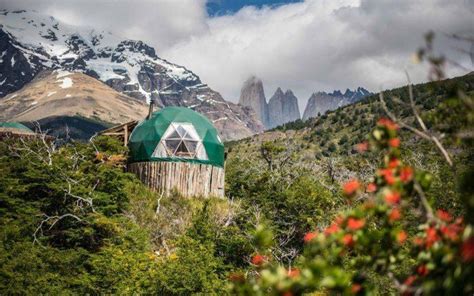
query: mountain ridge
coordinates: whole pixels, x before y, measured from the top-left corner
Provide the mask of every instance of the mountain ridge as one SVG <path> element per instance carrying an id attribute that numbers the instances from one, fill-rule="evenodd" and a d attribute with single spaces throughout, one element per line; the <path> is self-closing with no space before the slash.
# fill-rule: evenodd
<path id="1" fill-rule="evenodd" d="M 33 79 L 39 72 L 50 69 L 60 69 L 72 72 L 80 72 L 100 80 L 121 93 L 146 102 L 153 100 L 161 107 L 168 106 L 185 106 L 203 114 L 214 122 L 224 140 L 242 138 L 263 131 L 263 127 L 251 110 L 224 100 L 221 95 L 202 82 L 198 76 L 186 68 L 169 62 L 158 57 L 154 48 L 139 40 L 123 40 L 109 32 L 64 24 L 53 17 L 25 10 L 17 11 L 0 10 L 0 60 L 0 98 L 20 89 Z"/>

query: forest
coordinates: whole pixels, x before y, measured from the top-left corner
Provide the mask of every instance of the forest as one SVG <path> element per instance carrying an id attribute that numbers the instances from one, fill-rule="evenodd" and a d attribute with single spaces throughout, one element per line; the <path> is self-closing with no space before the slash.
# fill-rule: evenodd
<path id="1" fill-rule="evenodd" d="M 150 190 L 133 175 L 125 171 L 128 150 L 118 140 L 108 137 L 95 137 L 86 143 L 65 138 L 60 141 L 11 139 L 0 142 L 0 291 L 6 295 L 39 294 L 72 294 L 245 295 L 408 294 L 472 294 L 474 290 L 473 178 L 474 74 L 389 90 L 304 122 L 297 121 L 249 138 L 227 143 L 225 198 L 207 197 L 184 198 L 175 192 L 168 196 L 160 196 Z"/>

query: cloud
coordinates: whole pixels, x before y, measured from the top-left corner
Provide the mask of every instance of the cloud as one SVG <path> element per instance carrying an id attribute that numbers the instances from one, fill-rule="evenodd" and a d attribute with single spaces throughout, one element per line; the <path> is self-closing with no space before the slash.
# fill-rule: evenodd
<path id="1" fill-rule="evenodd" d="M 395 1 L 373 0 L 308 0 L 303 3 L 289 4 L 272 9 L 268 8 L 259 9 L 247 7 L 235 14 L 208 19 L 209 30 L 177 44 L 164 51 L 165 56 L 192 69 L 226 97 L 234 101 L 238 99 L 240 83 L 250 75 L 255 74 L 264 80 L 267 98 L 271 96 L 278 86 L 293 89 L 299 98 L 301 107 L 313 91 L 351 88 L 363 86 L 375 91 L 405 84 L 404 68 L 408 69 L 416 83 L 427 79 L 427 68 L 411 64 L 411 56 L 423 42 L 423 34 L 432 29 L 438 33 L 436 48 L 467 67 L 473 67 L 467 55 L 459 53 L 452 47 L 465 46 L 440 35 L 444 33 L 473 33 L 474 27 L 473 10 L 466 9 L 467 1 L 437 1 L 405 0 Z M 452 69 L 450 74 L 455 75 L 465 71 L 460 69 Z"/>
<path id="2" fill-rule="evenodd" d="M 136 0 L 132 1 L 124 0 L 63 0 L 59 1 L 47 0 L 0 0 L 0 7 L 10 9 L 34 9 L 46 14 L 52 15 L 56 18 L 72 25 L 89 26 L 110 31 L 125 38 L 144 40 L 156 46 L 158 50 L 169 47 L 178 42 L 182 42 L 194 35 L 207 30 L 205 0 Z"/>
<path id="3" fill-rule="evenodd" d="M 395 1 L 379 0 L 311 0 L 272 7 L 244 7 L 234 14 L 210 17 L 206 14 L 206 0 L 65 0 L 61 1 L 39 0 L 0 0 L 0 7 L 38 9 L 70 24 L 86 25 L 108 30 L 127 38 L 144 40 L 155 47 L 159 55 L 175 63 L 186 66 L 200 76 L 203 81 L 222 94 L 227 99 L 237 102 L 242 82 L 251 75 L 257 75 L 264 81 L 267 98 L 271 96 L 277 87 L 291 88 L 300 99 L 300 107 L 304 107 L 307 98 L 315 91 L 351 88 L 363 86 L 373 91 L 399 86 L 405 83 L 404 69 L 408 69 L 415 82 L 426 81 L 428 72 L 425 67 L 412 64 L 410 60 L 412 53 L 423 44 L 423 34 L 430 30 L 437 32 L 435 48 L 471 70 L 473 66 L 469 56 L 457 49 L 469 50 L 472 45 L 448 39 L 443 33 L 474 34 L 474 0 L 399 0 Z M 452 67 L 447 74 L 456 75 L 467 71 Z"/>

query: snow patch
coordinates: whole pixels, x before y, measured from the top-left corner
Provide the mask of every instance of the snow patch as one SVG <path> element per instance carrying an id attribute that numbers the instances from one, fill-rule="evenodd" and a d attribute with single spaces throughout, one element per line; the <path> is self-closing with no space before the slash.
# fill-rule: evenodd
<path id="1" fill-rule="evenodd" d="M 58 79 L 64 77 L 65 77 L 72 74 L 71 72 L 62 70 L 57 70 L 55 71 L 57 74 L 56 78 Z"/>
<path id="2" fill-rule="evenodd" d="M 73 96 L 70 94 L 66 94 L 66 96 L 64 97 L 69 98 Z"/>
<path id="3" fill-rule="evenodd" d="M 73 84 L 73 80 L 71 78 L 67 77 L 63 78 L 56 81 L 62 83 L 58 86 L 64 89 L 66 88 L 70 88 Z"/>
<path id="4" fill-rule="evenodd" d="M 0 82 L 0 86 L 4 84 L 7 79 L 6 76 L 4 80 Z"/>
<path id="5" fill-rule="evenodd" d="M 11 59 L 11 66 L 14 67 L 15 63 L 15 61 L 14 54 Z"/>
<path id="6" fill-rule="evenodd" d="M 35 105 L 39 102 L 35 101 L 34 101 L 30 104 L 33 105 Z"/>
<path id="7" fill-rule="evenodd" d="M 49 97 L 57 93 L 56 91 L 52 91 L 54 92 L 49 92 L 47 95 L 47 97 Z"/>

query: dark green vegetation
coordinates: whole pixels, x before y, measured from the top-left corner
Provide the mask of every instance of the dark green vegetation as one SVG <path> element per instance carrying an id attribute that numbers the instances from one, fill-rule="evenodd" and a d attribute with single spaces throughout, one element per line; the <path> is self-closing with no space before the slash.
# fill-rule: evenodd
<path id="1" fill-rule="evenodd" d="M 63 138 L 68 137 L 80 140 L 87 140 L 97 132 L 110 127 L 112 124 L 102 121 L 97 118 L 95 120 L 79 116 L 55 116 L 41 119 L 38 122 L 43 132 L 48 131 L 48 134 L 57 137 Z M 34 131 L 36 128 L 36 124 L 31 122 L 24 123 Z"/>
<path id="2" fill-rule="evenodd" d="M 186 199 L 179 196 L 161 197 L 149 191 L 132 175 L 124 173 L 124 156 L 127 152 L 119 143 L 107 138 L 96 139 L 93 144 L 71 143 L 55 148 L 42 142 L 0 142 L 0 294 L 156 294 L 165 295 L 214 294 L 226 294 L 229 273 L 249 270 L 249 260 L 259 246 L 270 238 L 257 226 L 263 224 L 274 233 L 275 239 L 271 249 L 274 256 L 287 267 L 303 249 L 303 236 L 309 230 L 326 228 L 338 210 L 350 207 L 340 190 L 340 184 L 353 176 L 365 182 L 373 174 L 380 161 L 380 155 L 373 151 L 360 156 L 353 145 L 364 141 L 384 112 L 376 96 L 306 122 L 297 122 L 257 136 L 227 145 L 229 152 L 226 165 L 226 191 L 229 198 L 225 200 L 197 198 Z M 449 80 L 415 86 L 416 104 L 429 128 L 437 135 L 446 134 L 443 141 L 454 161 L 454 169 L 448 167 L 443 157 L 430 141 L 421 139 L 406 130 L 401 130 L 403 159 L 415 167 L 429 171 L 434 175 L 429 195 L 434 208 L 445 207 L 458 216 L 467 210 L 460 201 L 472 201 L 472 137 L 469 133 L 473 119 L 466 115 L 466 104 L 456 91 L 462 90 L 465 95 L 473 96 L 474 76 L 469 75 Z M 406 123 L 416 126 L 408 100 L 406 87 L 384 93 L 388 108 Z M 383 292 L 392 291 L 391 282 L 384 276 L 369 274 L 369 280 Z"/>

